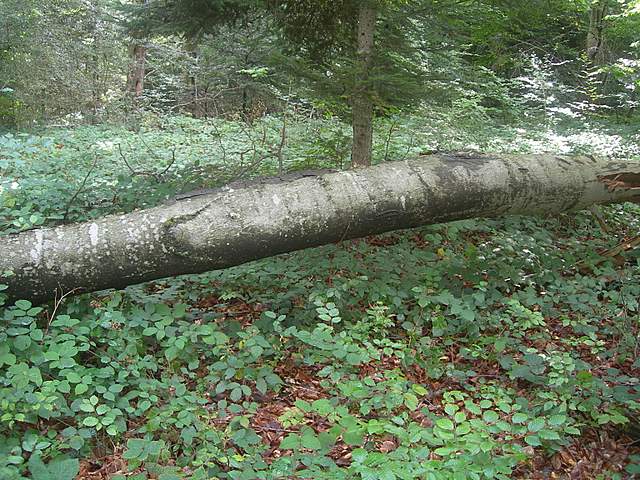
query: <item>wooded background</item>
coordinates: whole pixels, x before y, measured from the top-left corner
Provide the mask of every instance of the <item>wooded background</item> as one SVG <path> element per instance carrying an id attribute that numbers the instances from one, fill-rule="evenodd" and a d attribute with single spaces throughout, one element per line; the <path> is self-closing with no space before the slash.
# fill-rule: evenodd
<path id="1" fill-rule="evenodd" d="M 0 478 L 10 480 L 299 480 L 546 480 L 552 479 L 626 480 L 640 474 L 640 97 L 640 1 L 625 0 L 0 0 Z"/>

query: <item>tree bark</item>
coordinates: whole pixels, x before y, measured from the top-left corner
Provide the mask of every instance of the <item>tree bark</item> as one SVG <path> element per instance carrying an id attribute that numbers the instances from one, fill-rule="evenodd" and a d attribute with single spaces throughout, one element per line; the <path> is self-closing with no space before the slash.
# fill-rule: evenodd
<path id="1" fill-rule="evenodd" d="M 138 99 L 144 93 L 144 83 L 146 72 L 146 47 L 141 38 L 141 32 L 137 32 L 132 35 L 134 36 L 133 43 L 130 48 L 131 61 L 127 78 L 127 91 L 133 96 L 134 100 Z M 148 0 L 142 0 L 138 2 L 144 5 L 148 5 Z"/>
<path id="2" fill-rule="evenodd" d="M 588 58 L 592 63 L 597 65 L 603 63 L 605 54 L 604 43 L 604 20 L 607 14 L 608 8 L 608 0 L 600 0 L 593 3 L 589 12 L 589 25 L 586 42 L 586 50 Z"/>
<path id="3" fill-rule="evenodd" d="M 145 67 L 146 59 L 146 47 L 142 44 L 135 44 L 132 48 L 132 63 L 130 68 L 128 81 L 127 83 L 129 92 L 136 98 L 140 97 L 143 93 L 144 89 Z"/>
<path id="4" fill-rule="evenodd" d="M 269 179 L 241 188 L 231 187 L 179 196 L 170 203 L 149 209 L 75 225 L 46 228 L 6 236 L 1 239 L 0 272 L 13 271 L 15 275 L 2 279 L 1 283 L 8 283 L 10 300 L 22 298 L 40 302 L 52 299 L 56 290 L 66 292 L 76 288 L 88 291 L 116 288 L 164 277 L 220 269 L 283 253 L 394 230 L 475 217 L 492 217 L 510 214 L 547 214 L 585 208 L 593 204 L 640 200 L 640 160 L 626 161 L 589 157 L 563 157 L 550 155 L 494 156 L 432 155 L 424 158 L 320 175 L 298 175 L 298 179 Z"/>
<path id="5" fill-rule="evenodd" d="M 198 45 L 195 39 L 191 38 L 185 43 L 184 47 L 187 54 L 191 59 L 187 68 L 188 100 L 189 106 L 189 110 L 196 118 L 200 118 L 202 115 L 202 111 L 200 103 L 199 80 L 198 81 L 199 71 L 199 58 Z"/>
<path id="6" fill-rule="evenodd" d="M 373 57 L 374 37 L 376 18 L 376 9 L 368 4 L 363 3 L 359 10 L 357 29 L 358 78 L 355 84 L 352 101 L 352 126 L 353 132 L 352 155 L 352 166 L 357 167 L 367 166 L 371 165 L 373 130 L 373 103 L 368 82 Z"/>

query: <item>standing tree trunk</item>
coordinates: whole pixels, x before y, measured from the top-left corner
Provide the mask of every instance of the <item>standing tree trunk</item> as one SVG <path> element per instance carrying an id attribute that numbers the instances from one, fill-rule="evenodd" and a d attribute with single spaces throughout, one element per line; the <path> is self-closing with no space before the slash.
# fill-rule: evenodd
<path id="1" fill-rule="evenodd" d="M 130 50 L 131 58 L 131 62 L 127 78 L 127 91 L 132 95 L 135 100 L 141 97 L 144 91 L 144 82 L 146 71 L 146 47 L 140 38 L 142 34 L 139 32 L 133 33 L 134 38 L 134 42 Z M 140 3 L 146 6 L 148 4 L 148 0 L 139 0 Z"/>
<path id="2" fill-rule="evenodd" d="M 321 175 L 302 174 L 284 179 L 267 179 L 252 185 L 198 192 L 178 197 L 173 203 L 124 215 L 110 216 L 87 223 L 34 230 L 1 237 L 0 272 L 13 271 L 14 275 L 0 281 L 9 285 L 7 292 L 10 299 L 24 298 L 39 302 L 52 299 L 56 290 L 67 291 L 78 288 L 91 291 L 128 285 L 179 274 L 205 272 L 287 252 L 388 231 L 475 217 L 491 217 L 509 214 L 546 214 L 585 208 L 593 204 L 632 200 L 640 203 L 640 160 L 627 161 L 588 157 L 566 157 L 554 155 L 477 155 L 473 156 L 431 155 L 425 158 Z"/>
<path id="3" fill-rule="evenodd" d="M 591 6 L 589 12 L 589 25 L 585 45 L 588 62 L 586 80 L 585 84 L 587 97 L 590 103 L 596 106 L 604 104 L 606 99 L 610 74 L 605 71 L 601 71 L 600 66 L 606 64 L 608 55 L 607 51 L 605 33 L 605 19 L 609 11 L 609 0 L 592 0 Z"/>
<path id="4" fill-rule="evenodd" d="M 352 166 L 357 167 L 367 166 L 371 164 L 373 132 L 373 103 L 369 86 L 369 74 L 373 58 L 374 36 L 377 12 L 373 6 L 364 2 L 359 8 L 357 30 L 358 77 L 355 83 L 352 101 L 352 123 L 353 133 L 352 156 Z"/>
<path id="5" fill-rule="evenodd" d="M 105 89 L 101 77 L 101 57 L 100 53 L 101 49 L 101 35 L 102 29 L 100 16 L 101 12 L 96 4 L 89 3 L 90 7 L 92 24 L 91 35 L 92 35 L 91 58 L 90 74 L 91 76 L 92 103 L 91 107 L 93 116 L 92 123 L 97 123 L 102 101 L 102 95 Z"/>
<path id="6" fill-rule="evenodd" d="M 198 118 L 202 117 L 201 113 L 200 96 L 198 79 L 199 69 L 199 59 L 198 46 L 195 39 L 189 39 L 185 45 L 185 49 L 190 60 L 187 72 L 187 81 L 189 88 L 188 94 L 190 106 L 190 110 L 194 117 Z"/>
<path id="7" fill-rule="evenodd" d="M 128 91 L 136 98 L 140 97 L 143 93 L 144 89 L 145 65 L 146 61 L 146 49 L 144 45 L 139 43 L 135 43 L 132 48 L 132 61 L 127 82 L 128 86 Z"/>
<path id="8" fill-rule="evenodd" d="M 605 56 L 604 41 L 604 20 L 608 11 L 608 0 L 596 0 L 591 7 L 589 14 L 589 28 L 587 33 L 586 46 L 587 56 L 592 63 L 597 65 L 602 64 Z"/>

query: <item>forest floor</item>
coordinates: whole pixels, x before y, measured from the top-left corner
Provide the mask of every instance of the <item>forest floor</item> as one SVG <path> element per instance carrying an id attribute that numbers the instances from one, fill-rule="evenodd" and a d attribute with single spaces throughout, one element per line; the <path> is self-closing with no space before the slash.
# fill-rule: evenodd
<path id="1" fill-rule="evenodd" d="M 0 308 L 0 478 L 111 479 L 426 479 L 627 479 L 640 472 L 640 250 L 633 247 L 640 232 L 640 206 L 627 204 L 603 207 L 604 227 L 590 211 L 543 218 L 516 217 L 470 220 L 376 236 L 288 254 L 224 270 L 157 281 L 125 289 L 75 297 L 51 306 L 35 307 L 24 301 Z M 283 157 L 282 168 L 340 167 L 345 158 L 343 126 L 329 122 L 304 122 L 290 127 L 287 149 L 279 152 L 279 120 L 269 118 L 251 128 L 232 122 L 153 118 L 138 128 L 99 126 L 0 136 L 0 231 L 6 233 L 151 205 L 179 192 L 240 177 L 273 173 Z M 606 154 L 621 157 L 639 154 L 637 129 L 574 126 L 542 125 L 537 129 L 492 127 L 471 131 L 404 122 L 394 128 L 380 127 L 377 159 L 395 159 L 432 149 Z"/>

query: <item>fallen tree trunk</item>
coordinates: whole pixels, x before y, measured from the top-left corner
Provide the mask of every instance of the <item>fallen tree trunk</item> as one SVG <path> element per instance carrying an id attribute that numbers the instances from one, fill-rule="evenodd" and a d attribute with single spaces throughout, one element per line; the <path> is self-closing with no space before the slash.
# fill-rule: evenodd
<path id="1" fill-rule="evenodd" d="M 16 274 L 6 279 L 10 299 L 22 298 L 40 302 L 52 299 L 55 291 L 67 291 L 77 288 L 88 291 L 116 288 L 165 277 L 225 268 L 261 258 L 366 235 L 474 217 L 493 217 L 508 214 L 545 214 L 585 208 L 593 204 L 640 200 L 640 161 L 625 161 L 588 157 L 563 157 L 551 155 L 495 156 L 487 155 L 433 155 L 414 160 L 383 164 L 368 168 L 300 178 L 293 181 L 261 184 L 238 189 L 227 187 L 211 193 L 183 196 L 169 204 L 124 215 L 109 216 L 94 222 L 29 231 L 1 238 L 0 272 L 10 270 Z"/>

